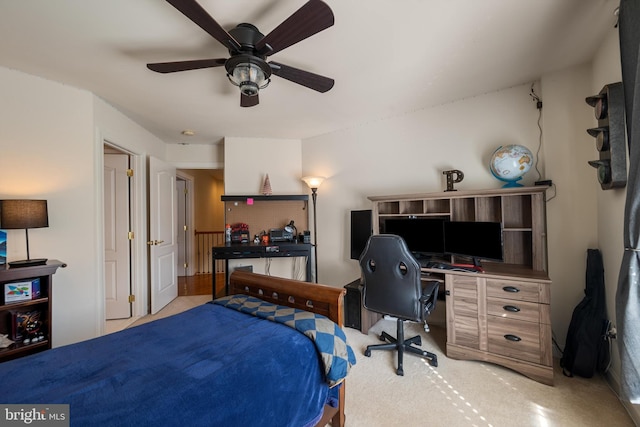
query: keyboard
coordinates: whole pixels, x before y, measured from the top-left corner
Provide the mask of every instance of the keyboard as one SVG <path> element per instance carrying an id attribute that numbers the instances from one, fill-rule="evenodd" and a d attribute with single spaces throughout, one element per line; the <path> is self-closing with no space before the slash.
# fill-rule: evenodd
<path id="1" fill-rule="evenodd" d="M 482 270 L 472 267 L 467 267 L 449 264 L 449 263 L 424 260 L 424 262 L 420 261 L 421 268 L 434 269 L 438 269 L 454 271 L 473 272 L 479 272 Z"/>

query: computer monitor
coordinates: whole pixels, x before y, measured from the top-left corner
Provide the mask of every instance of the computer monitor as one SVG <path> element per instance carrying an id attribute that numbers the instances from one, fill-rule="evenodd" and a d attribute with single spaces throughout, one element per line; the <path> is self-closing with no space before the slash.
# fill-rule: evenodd
<path id="1" fill-rule="evenodd" d="M 472 259 L 475 266 L 480 266 L 480 260 L 503 261 L 503 247 L 502 224 L 498 222 L 449 221 L 444 223 L 444 252 L 449 255 L 467 257 Z"/>
<path id="2" fill-rule="evenodd" d="M 422 257 L 441 256 L 444 254 L 444 238 L 443 225 L 446 221 L 441 218 L 388 218 L 384 220 L 384 229 L 380 231 L 387 234 L 393 234 L 398 235 L 404 239 L 410 251 L 418 258 Z"/>

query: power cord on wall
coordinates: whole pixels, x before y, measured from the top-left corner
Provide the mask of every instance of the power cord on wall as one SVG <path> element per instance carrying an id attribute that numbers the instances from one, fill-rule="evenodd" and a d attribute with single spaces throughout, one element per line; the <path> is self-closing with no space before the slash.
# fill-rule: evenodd
<path id="1" fill-rule="evenodd" d="M 550 180 L 541 180 L 542 176 L 538 168 L 539 155 L 541 148 L 542 144 L 543 132 L 541 122 L 542 108 L 543 104 L 542 100 L 539 95 L 535 92 L 534 85 L 535 87 L 535 82 L 531 84 L 530 92 L 529 94 L 536 104 L 536 107 L 538 111 L 538 116 L 537 125 L 539 129 L 539 135 L 538 144 L 536 152 L 535 167 L 536 172 L 538 175 L 538 179 L 535 183 L 535 185 L 542 185 L 552 187 L 554 190 L 553 196 L 545 199 L 546 203 L 556 197 L 557 193 L 557 189 L 555 184 Z"/>
<path id="2" fill-rule="evenodd" d="M 535 168 L 538 175 L 538 182 L 542 177 L 542 176 L 538 168 L 539 155 L 542 144 L 542 135 L 543 135 L 542 131 L 541 122 L 542 106 L 543 104 L 541 99 L 536 93 L 534 89 L 534 83 L 532 83 L 530 90 L 530 95 L 532 99 L 536 102 L 536 107 L 539 113 L 537 123 L 539 129 L 539 133 L 538 146 L 536 151 Z"/>

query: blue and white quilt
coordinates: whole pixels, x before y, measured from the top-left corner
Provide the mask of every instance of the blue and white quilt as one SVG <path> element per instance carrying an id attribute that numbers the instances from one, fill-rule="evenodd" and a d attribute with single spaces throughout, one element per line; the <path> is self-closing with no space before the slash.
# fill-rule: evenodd
<path id="1" fill-rule="evenodd" d="M 277 305 L 246 295 L 231 295 L 214 300 L 213 303 L 217 304 L 259 317 L 283 324 L 297 330 L 302 333 L 313 341 L 324 365 L 326 380 L 330 387 L 337 385 L 346 377 L 352 365 L 356 363 L 355 355 L 352 349 L 348 344 L 343 330 L 335 323 L 325 316 L 294 308 Z"/>

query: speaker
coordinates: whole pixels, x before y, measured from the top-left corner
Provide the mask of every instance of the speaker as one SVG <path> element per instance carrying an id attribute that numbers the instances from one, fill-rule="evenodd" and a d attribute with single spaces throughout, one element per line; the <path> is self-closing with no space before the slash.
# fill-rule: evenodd
<path id="1" fill-rule="evenodd" d="M 372 210 L 356 210 L 350 212 L 350 223 L 351 227 L 350 232 L 350 259 L 359 260 L 361 254 L 365 247 L 368 240 L 372 233 Z"/>
<path id="2" fill-rule="evenodd" d="M 361 330 L 361 313 L 362 289 L 360 279 L 358 279 L 344 286 L 346 293 L 344 303 L 344 318 L 345 326 L 356 329 Z"/>

